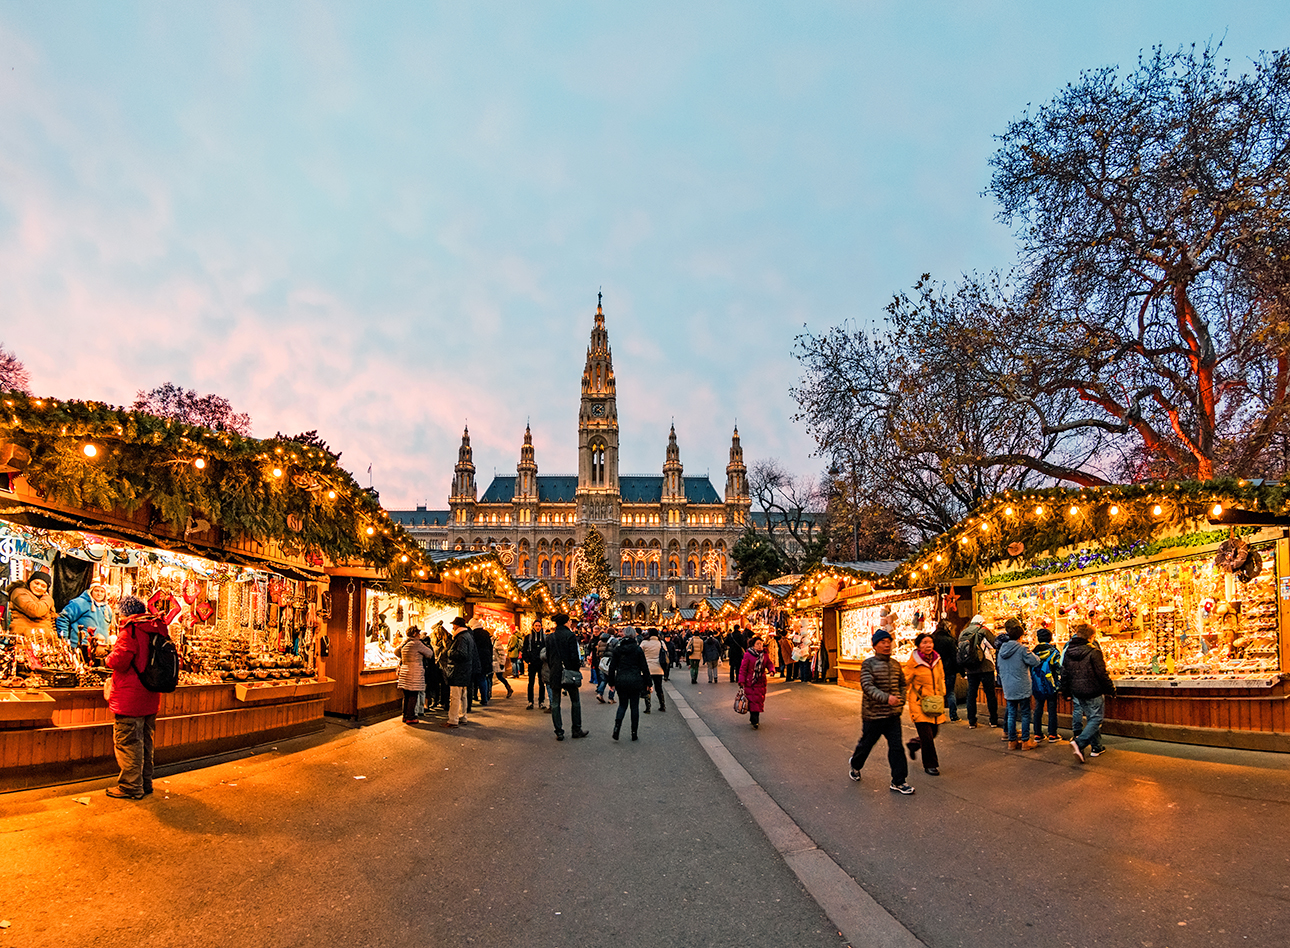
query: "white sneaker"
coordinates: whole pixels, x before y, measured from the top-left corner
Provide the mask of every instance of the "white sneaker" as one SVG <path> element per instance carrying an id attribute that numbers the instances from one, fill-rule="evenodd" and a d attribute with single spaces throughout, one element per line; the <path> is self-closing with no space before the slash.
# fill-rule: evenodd
<path id="1" fill-rule="evenodd" d="M 1076 740 L 1073 739 L 1069 742 L 1075 756 L 1082 764 L 1086 761 L 1083 753 Z"/>

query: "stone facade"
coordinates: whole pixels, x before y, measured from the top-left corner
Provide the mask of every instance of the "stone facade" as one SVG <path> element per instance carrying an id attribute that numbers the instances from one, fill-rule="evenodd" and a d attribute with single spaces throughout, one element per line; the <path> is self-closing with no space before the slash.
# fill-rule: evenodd
<path id="1" fill-rule="evenodd" d="M 428 546 L 446 549 L 494 549 L 515 576 L 544 579 L 557 597 L 567 592 L 572 554 L 593 527 L 603 536 L 608 560 L 619 578 L 614 594 L 631 617 L 641 620 L 689 605 L 732 585 L 735 568 L 730 552 L 749 523 L 751 505 L 738 429 L 732 435 L 724 496 L 718 495 L 707 476 L 685 477 L 673 424 L 660 476 L 619 475 L 619 421 L 612 358 L 602 305 L 598 304 L 581 382 L 577 475 L 540 475 L 530 428 L 526 429 L 515 476 L 497 476 L 479 497 L 468 430 L 464 430 L 447 510 L 390 511 L 392 517 Z"/>

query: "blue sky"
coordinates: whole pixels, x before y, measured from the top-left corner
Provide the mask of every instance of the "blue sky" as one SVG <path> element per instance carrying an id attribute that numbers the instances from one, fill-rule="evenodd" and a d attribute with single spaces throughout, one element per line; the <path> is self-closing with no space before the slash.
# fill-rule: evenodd
<path id="1" fill-rule="evenodd" d="M 579 380 L 598 289 L 602 288 L 618 378 L 623 473 L 659 472 L 673 417 L 687 474 L 710 472 L 720 491 L 732 424 L 737 417 L 748 459 L 775 457 L 802 474 L 819 470 L 810 440 L 792 420 L 793 336 L 843 322 L 874 325 L 890 297 L 928 272 L 941 278 L 1011 265 L 1014 243 L 983 191 L 996 135 L 1030 103 L 1043 103 L 1082 69 L 1134 62 L 1140 49 L 1221 39 L 1234 68 L 1290 42 L 1290 3 L 1244 3 L 460 4 L 400 3 L 98 4 L 11 2 L 0 6 L 0 341 L 27 363 L 37 393 L 127 404 L 136 391 L 168 381 L 228 397 L 262 436 L 317 428 L 365 483 L 368 463 L 386 506 L 444 506 L 463 423 L 469 420 L 482 491 L 493 471 L 512 474 L 529 419 L 542 472 L 574 471 Z"/>

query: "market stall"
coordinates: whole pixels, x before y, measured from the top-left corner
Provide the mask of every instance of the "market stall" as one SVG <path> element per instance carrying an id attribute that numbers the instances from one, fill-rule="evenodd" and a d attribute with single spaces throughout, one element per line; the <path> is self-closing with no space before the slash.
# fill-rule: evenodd
<path id="1" fill-rule="evenodd" d="M 1283 631 L 1290 601 L 1290 557 L 1287 510 L 1278 485 L 1229 482 L 1072 491 L 1047 491 L 1005 496 L 941 543 L 910 560 L 910 575 L 927 576 L 926 564 L 973 557 L 980 570 L 974 594 L 975 609 L 998 628 L 1008 617 L 1019 616 L 1031 632 L 1047 627 L 1060 647 L 1078 622 L 1094 627 L 1118 695 L 1108 700 L 1104 732 L 1189 743 L 1290 751 L 1287 729 L 1287 640 Z M 1069 704 L 1063 701 L 1058 717 L 1069 715 Z M 987 545 L 978 538 L 1001 534 Z"/>
<path id="2" fill-rule="evenodd" d="M 258 440 L 92 402 L 61 401 L 8 392 L 0 396 L 0 561 L 5 598 L 0 647 L 0 791 L 106 775 L 114 771 L 111 715 L 103 692 L 103 660 L 116 634 L 115 611 L 123 596 L 138 596 L 167 626 L 181 656 L 180 686 L 162 697 L 156 732 L 156 762 L 177 762 L 321 729 L 324 703 L 333 685 L 317 664 L 328 560 L 361 561 L 393 579 L 436 573 L 415 544 L 337 463 L 337 456 L 311 438 Z M 42 601 L 33 615 L 17 608 L 30 595 Z"/>

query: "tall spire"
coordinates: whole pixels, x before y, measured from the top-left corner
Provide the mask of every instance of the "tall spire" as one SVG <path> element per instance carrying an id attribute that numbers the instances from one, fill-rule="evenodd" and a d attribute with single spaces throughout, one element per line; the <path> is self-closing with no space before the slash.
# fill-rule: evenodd
<path id="1" fill-rule="evenodd" d="M 537 490 L 536 480 L 538 471 L 530 426 L 526 424 L 524 440 L 517 469 L 517 482 L 515 494 L 516 498 L 536 500 Z"/>
<path id="2" fill-rule="evenodd" d="M 728 464 L 726 470 L 727 477 L 725 495 L 725 504 L 735 507 L 743 507 L 750 506 L 747 483 L 747 470 L 744 460 L 737 423 L 733 431 Z M 735 517 L 734 522 L 742 522 Z"/>
<path id="3" fill-rule="evenodd" d="M 670 430 L 665 462 L 663 466 L 663 484 L 662 495 L 664 500 L 683 500 L 685 496 L 683 480 L 683 466 L 681 462 L 674 424 Z"/>
<path id="4" fill-rule="evenodd" d="M 473 508 L 477 498 L 476 480 L 468 427 L 464 429 L 459 453 L 459 458 L 454 470 L 455 474 L 452 491 L 449 498 L 450 509 L 452 508 L 454 521 L 461 523 L 470 522 L 473 518 Z"/>

